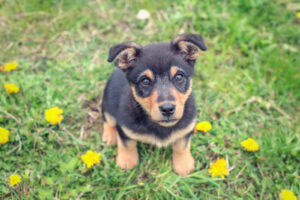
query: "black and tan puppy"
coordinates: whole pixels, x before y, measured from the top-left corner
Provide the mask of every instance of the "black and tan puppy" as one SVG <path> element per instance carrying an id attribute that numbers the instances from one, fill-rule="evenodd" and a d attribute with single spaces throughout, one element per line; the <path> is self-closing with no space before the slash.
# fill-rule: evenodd
<path id="1" fill-rule="evenodd" d="M 205 51 L 206 47 L 201 36 L 197 34 L 184 34 L 176 37 L 169 43 L 158 43 L 142 46 L 134 42 L 122 43 L 112 47 L 109 52 L 108 62 L 115 61 L 116 68 L 107 83 L 104 93 L 102 108 L 104 120 L 104 130 L 102 140 L 108 144 L 113 144 L 117 143 L 118 147 L 117 158 L 117 163 L 120 168 L 125 169 L 131 169 L 140 162 L 136 145 L 138 141 L 144 142 L 156 145 L 160 147 L 172 144 L 173 152 L 173 169 L 178 174 L 184 176 L 191 172 L 194 168 L 194 160 L 190 152 L 190 138 L 194 129 L 196 118 L 196 111 L 195 100 L 192 91 L 192 77 L 194 70 L 195 61 L 201 50 Z"/>

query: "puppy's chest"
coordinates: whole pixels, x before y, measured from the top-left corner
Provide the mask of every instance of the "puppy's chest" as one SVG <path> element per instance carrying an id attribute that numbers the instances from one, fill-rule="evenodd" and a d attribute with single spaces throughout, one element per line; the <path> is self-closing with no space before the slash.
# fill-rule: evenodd
<path id="1" fill-rule="evenodd" d="M 162 147 L 167 146 L 172 143 L 185 136 L 194 130 L 196 119 L 193 119 L 192 122 L 191 122 L 184 127 L 176 130 L 171 131 L 171 133 L 166 137 L 162 138 L 158 135 L 163 133 L 156 132 L 154 133 L 149 131 L 141 132 L 134 131 L 125 126 L 121 126 L 121 128 L 126 135 L 130 138 L 138 141 L 155 145 L 159 147 Z"/>

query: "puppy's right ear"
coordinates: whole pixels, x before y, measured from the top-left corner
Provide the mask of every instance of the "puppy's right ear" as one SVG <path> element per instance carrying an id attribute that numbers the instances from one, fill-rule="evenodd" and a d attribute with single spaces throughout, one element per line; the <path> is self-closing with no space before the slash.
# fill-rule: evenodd
<path id="1" fill-rule="evenodd" d="M 117 65 L 122 69 L 125 70 L 129 68 L 136 59 L 136 58 L 140 56 L 142 52 L 142 46 L 134 42 L 126 42 L 114 46 L 110 48 L 109 52 L 109 56 L 107 60 L 109 62 L 111 62 L 115 60 Z"/>

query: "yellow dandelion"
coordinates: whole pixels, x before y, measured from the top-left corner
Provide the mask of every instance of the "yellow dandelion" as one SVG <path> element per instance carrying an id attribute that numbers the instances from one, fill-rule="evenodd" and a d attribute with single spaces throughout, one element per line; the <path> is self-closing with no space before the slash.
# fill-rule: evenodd
<path id="1" fill-rule="evenodd" d="M 250 151 L 255 151 L 259 150 L 259 144 L 252 138 L 248 138 L 248 139 L 241 142 L 241 144 L 245 150 Z"/>
<path id="2" fill-rule="evenodd" d="M 297 199 L 293 192 L 289 190 L 284 189 L 282 190 L 281 191 L 280 196 L 282 200 L 297 200 Z"/>
<path id="3" fill-rule="evenodd" d="M 219 175 L 220 177 L 224 179 L 225 174 L 227 177 L 228 173 L 227 166 L 226 162 L 224 158 L 218 158 L 216 162 L 210 164 L 210 166 L 209 173 L 210 173 L 212 177 Z"/>
<path id="4" fill-rule="evenodd" d="M 12 93 L 18 93 L 19 91 L 19 87 L 12 83 L 5 83 L 4 86 L 5 90 L 6 88 L 7 93 L 11 94 Z"/>
<path id="5" fill-rule="evenodd" d="M 4 64 L 4 71 L 8 72 L 13 70 L 17 68 L 18 67 L 18 63 L 16 62 L 12 62 Z"/>
<path id="6" fill-rule="evenodd" d="M 201 122 L 198 122 L 196 125 L 196 130 L 199 131 L 206 132 L 210 130 L 211 130 L 212 127 L 210 123 L 211 122 L 205 121 Z"/>
<path id="7" fill-rule="evenodd" d="M 4 144 L 8 142 L 9 140 L 9 134 L 10 134 L 9 130 L 6 129 L 2 127 L 0 127 L 0 144 Z"/>
<path id="8" fill-rule="evenodd" d="M 47 121 L 53 125 L 60 123 L 63 119 L 63 116 L 61 115 L 63 112 L 63 110 L 58 108 L 59 107 L 53 107 L 49 109 L 46 109 L 45 113 L 45 117 L 46 121 Z"/>
<path id="9" fill-rule="evenodd" d="M 296 14 L 297 18 L 300 18 L 300 12 L 296 12 L 298 13 Z"/>
<path id="10" fill-rule="evenodd" d="M 90 151 L 91 150 L 87 151 L 84 155 L 81 156 L 82 161 L 86 164 L 87 168 L 90 168 L 97 163 L 100 163 L 101 159 L 101 154 L 96 152 Z"/>
<path id="11" fill-rule="evenodd" d="M 11 175 L 9 179 L 10 185 L 10 187 L 12 187 L 21 182 L 21 176 L 17 175 L 19 174 L 13 174 L 15 175 Z"/>

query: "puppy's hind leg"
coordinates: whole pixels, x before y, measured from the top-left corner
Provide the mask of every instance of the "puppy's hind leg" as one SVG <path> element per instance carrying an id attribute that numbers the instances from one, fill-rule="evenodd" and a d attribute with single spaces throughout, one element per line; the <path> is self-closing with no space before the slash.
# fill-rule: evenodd
<path id="1" fill-rule="evenodd" d="M 105 120 L 104 124 L 104 128 L 102 137 L 102 141 L 107 145 L 112 145 L 117 144 L 117 136 L 116 121 L 114 117 L 107 113 L 104 113 Z"/>

